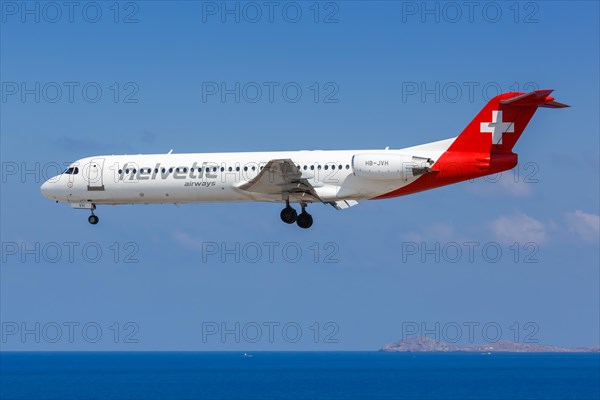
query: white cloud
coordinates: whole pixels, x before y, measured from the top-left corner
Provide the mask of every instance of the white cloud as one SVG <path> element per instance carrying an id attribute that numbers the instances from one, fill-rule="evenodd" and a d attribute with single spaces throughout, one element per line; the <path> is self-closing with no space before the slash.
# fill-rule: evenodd
<path id="1" fill-rule="evenodd" d="M 201 239 L 191 236 L 186 233 L 181 232 L 173 233 L 173 240 L 181 246 L 190 250 L 199 251 L 203 251 L 203 242 Z"/>
<path id="2" fill-rule="evenodd" d="M 533 184 L 521 181 L 517 182 L 513 179 L 502 179 L 497 184 L 500 191 L 514 197 L 526 197 L 530 196 L 533 192 Z"/>
<path id="3" fill-rule="evenodd" d="M 517 213 L 511 216 L 502 216 L 493 221 L 491 227 L 493 232 L 498 240 L 507 243 L 517 242 L 522 243 L 533 242 L 539 244 L 547 242 L 548 238 L 546 227 L 543 223 L 523 213 Z"/>
<path id="4" fill-rule="evenodd" d="M 600 245 L 600 216 L 578 210 L 564 214 L 564 220 L 558 223 L 553 220 L 540 221 L 522 212 L 516 212 L 510 215 L 504 215 L 497 218 L 488 225 L 497 241 L 506 244 L 517 242 L 521 244 L 531 242 L 541 245 L 549 242 L 552 236 L 565 237 L 560 232 L 567 233 L 581 242 Z M 464 226 L 456 226 L 446 223 L 435 223 L 401 235 L 404 241 L 422 242 L 433 241 L 450 241 L 461 242 L 473 240 L 459 231 L 473 231 Z"/>
<path id="5" fill-rule="evenodd" d="M 600 215 L 586 213 L 580 210 L 576 210 L 578 211 L 567 213 L 565 217 L 568 232 L 576 235 L 581 240 L 588 243 L 593 243 L 600 244 Z"/>

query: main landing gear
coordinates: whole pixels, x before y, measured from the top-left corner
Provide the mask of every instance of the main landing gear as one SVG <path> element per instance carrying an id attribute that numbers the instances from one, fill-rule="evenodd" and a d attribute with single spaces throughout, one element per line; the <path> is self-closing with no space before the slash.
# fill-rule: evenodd
<path id="1" fill-rule="evenodd" d="M 93 203 L 91 210 L 91 214 L 88 218 L 88 222 L 93 225 L 96 225 L 99 221 L 99 217 L 94 214 L 95 206 Z"/>
<path id="2" fill-rule="evenodd" d="M 313 223 L 313 219 L 311 215 L 305 211 L 306 203 L 301 203 L 301 207 L 302 211 L 299 215 L 296 210 L 290 206 L 289 201 L 286 200 L 286 207 L 281 211 L 280 216 L 282 221 L 288 224 L 293 224 L 295 221 L 299 227 L 305 229 L 310 228 Z"/>

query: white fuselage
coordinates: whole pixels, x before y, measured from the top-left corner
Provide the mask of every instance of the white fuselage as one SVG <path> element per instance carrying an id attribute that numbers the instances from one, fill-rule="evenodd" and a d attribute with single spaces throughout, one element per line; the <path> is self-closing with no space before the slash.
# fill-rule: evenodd
<path id="1" fill-rule="evenodd" d="M 363 176 L 357 176 L 353 163 L 353 157 L 359 154 L 390 156 L 404 155 L 436 160 L 454 140 L 449 139 L 424 145 L 398 150 L 308 151 L 168 154 L 98 156 L 81 159 L 72 164 L 66 172 L 47 181 L 42 187 L 42 193 L 48 198 L 69 203 L 126 204 L 217 202 L 238 202 L 257 201 L 278 202 L 285 201 L 280 192 L 269 193 L 240 190 L 239 186 L 253 179 L 270 160 L 289 159 L 295 164 L 323 201 L 360 200 L 374 198 L 409 184 L 417 178 L 409 174 L 383 179 L 373 179 Z M 290 202 L 308 201 L 300 196 L 292 193 L 289 198 Z"/>

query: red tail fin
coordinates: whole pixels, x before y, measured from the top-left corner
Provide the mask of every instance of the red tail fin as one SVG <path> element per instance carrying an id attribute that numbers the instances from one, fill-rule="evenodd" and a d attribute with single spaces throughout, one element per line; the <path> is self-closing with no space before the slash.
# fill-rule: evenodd
<path id="1" fill-rule="evenodd" d="M 385 198 L 405 195 L 484 176 L 514 168 L 518 161 L 517 155 L 512 153 L 512 149 L 538 107 L 561 108 L 569 106 L 557 102 L 550 96 L 551 90 L 542 90 L 529 93 L 505 93 L 495 97 L 486 105 L 449 147 L 435 162 L 431 168 L 431 172 L 422 175 L 415 181 L 398 189 L 376 198 Z"/>
<path id="2" fill-rule="evenodd" d="M 538 107 L 562 108 L 568 106 L 554 101 L 554 99 L 550 94 L 553 90 L 540 90 L 528 93 L 508 92 L 497 96 L 490 100 L 486 105 L 463 131 L 451 145 L 448 151 L 487 153 L 511 153 L 512 149 Z"/>

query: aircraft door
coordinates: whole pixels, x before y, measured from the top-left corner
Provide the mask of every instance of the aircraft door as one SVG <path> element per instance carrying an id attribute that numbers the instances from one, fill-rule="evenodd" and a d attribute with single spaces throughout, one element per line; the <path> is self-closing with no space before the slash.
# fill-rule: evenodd
<path id="1" fill-rule="evenodd" d="M 103 179 L 103 171 L 104 159 L 100 158 L 96 158 L 91 160 L 88 166 L 86 176 L 88 181 L 87 190 L 90 191 L 100 191 L 104 190 Z"/>

